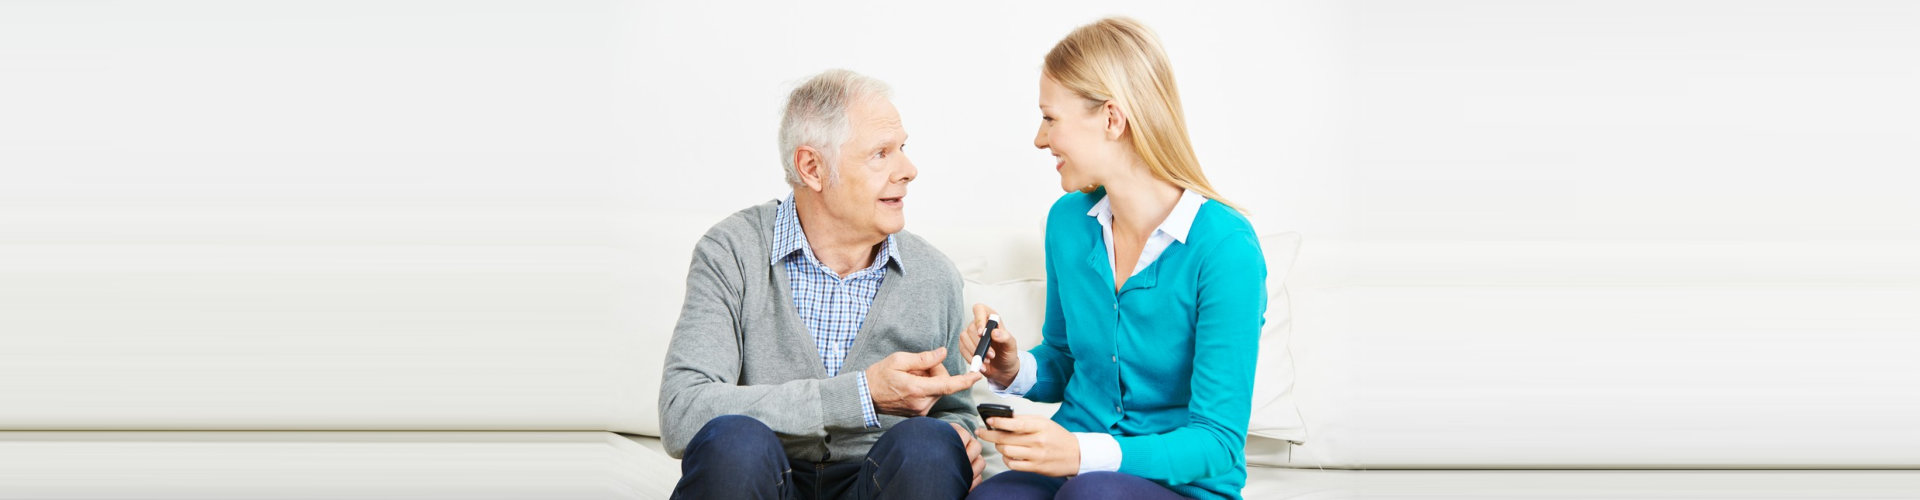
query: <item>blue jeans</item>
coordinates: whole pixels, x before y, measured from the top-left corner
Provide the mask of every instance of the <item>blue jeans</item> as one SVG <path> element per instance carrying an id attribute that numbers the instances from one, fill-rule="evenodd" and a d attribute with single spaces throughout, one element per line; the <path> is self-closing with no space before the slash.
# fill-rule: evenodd
<path id="1" fill-rule="evenodd" d="M 1036 500 L 1062 499 L 1081 500 L 1099 499 L 1182 500 L 1186 498 L 1154 482 L 1132 475 L 1116 472 L 1091 472 L 1070 478 L 1050 477 L 1029 472 L 1009 471 L 991 477 L 974 490 L 970 498 Z"/>
<path id="2" fill-rule="evenodd" d="M 920 416 L 901 422 L 885 432 L 861 461 L 816 463 L 788 458 L 778 436 L 767 426 L 754 418 L 727 414 L 709 421 L 690 441 L 682 460 L 682 477 L 673 494 L 674 499 L 957 499 L 965 497 L 972 482 L 972 471 L 964 445 L 950 423 Z"/>

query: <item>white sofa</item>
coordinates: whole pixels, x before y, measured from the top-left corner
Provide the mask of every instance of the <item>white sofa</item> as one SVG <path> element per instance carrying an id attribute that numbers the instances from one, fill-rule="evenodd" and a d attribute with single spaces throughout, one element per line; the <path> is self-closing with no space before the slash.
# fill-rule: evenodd
<path id="1" fill-rule="evenodd" d="M 488 222 L 550 237 L 548 246 L 508 245 L 477 229 L 481 215 L 427 212 L 406 214 L 313 213 L 320 226 L 391 228 L 430 224 L 461 245 L 335 249 L 325 258 L 295 244 L 262 249 L 211 246 L 170 254 L 161 246 L 79 245 L 63 249 L 7 247 L 0 296 L 22 308 L 5 312 L 0 381 L 0 498 L 660 498 L 678 477 L 677 463 L 660 452 L 655 409 L 661 358 L 677 308 L 688 247 L 713 218 L 660 215 L 609 221 L 558 211 Z M 1919 465 L 1920 375 L 1909 367 L 1920 323 L 1919 248 L 1880 246 L 1305 241 L 1294 260 L 1290 233 L 1265 237 L 1271 267 L 1279 278 L 1262 361 L 1248 498 L 1351 498 L 1364 497 L 1881 498 L 1920 495 L 1920 475 L 1899 469 Z M 922 230 L 969 275 L 968 299 L 996 303 L 1019 334 L 1032 338 L 1042 297 L 1038 227 L 986 239 L 964 231 Z M 608 228 L 648 227 L 652 240 L 595 240 Z"/>

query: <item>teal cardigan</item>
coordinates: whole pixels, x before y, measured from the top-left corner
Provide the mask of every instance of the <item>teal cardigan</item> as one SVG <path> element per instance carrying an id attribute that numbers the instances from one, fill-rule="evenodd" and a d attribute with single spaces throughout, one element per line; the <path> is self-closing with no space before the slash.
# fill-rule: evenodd
<path id="1" fill-rule="evenodd" d="M 1114 436 L 1122 451 L 1121 472 L 1146 478 L 1191 498 L 1239 498 L 1246 479 L 1245 446 L 1260 333 L 1266 306 L 1266 266 L 1254 231 L 1242 214 L 1209 199 L 1198 211 L 1185 243 L 1175 242 L 1117 292 L 1100 224 L 1086 213 L 1106 194 L 1102 191 L 1067 194 L 1054 204 L 1048 217 L 1046 234 L 1047 306 L 1042 343 L 1029 351 L 1037 362 L 1034 384 L 1024 396 L 1036 402 L 1064 402 L 1052 419 L 1072 432 L 1104 432 Z"/>

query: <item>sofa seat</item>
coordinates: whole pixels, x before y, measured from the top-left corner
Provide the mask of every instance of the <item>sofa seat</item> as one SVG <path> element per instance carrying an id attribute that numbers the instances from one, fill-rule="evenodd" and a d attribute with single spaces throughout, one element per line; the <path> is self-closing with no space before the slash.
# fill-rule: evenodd
<path id="1" fill-rule="evenodd" d="M 41 431 L 0 433 L 0 499 L 338 499 L 371 498 L 438 499 L 666 499 L 679 475 L 678 462 L 664 454 L 657 439 L 602 432 L 481 432 Z M 1920 498 L 1920 470 L 1326 470 L 1254 467 L 1244 496 L 1250 499 L 1593 498 L 1729 499 L 1734 498 Z"/>
<path id="2" fill-rule="evenodd" d="M 0 433 L 0 499 L 556 499 L 665 499 L 678 477 L 678 464 L 660 451 L 656 439 L 636 439 L 609 432 L 515 432 L 411 431 L 407 432 L 257 431 L 34 431 Z"/>

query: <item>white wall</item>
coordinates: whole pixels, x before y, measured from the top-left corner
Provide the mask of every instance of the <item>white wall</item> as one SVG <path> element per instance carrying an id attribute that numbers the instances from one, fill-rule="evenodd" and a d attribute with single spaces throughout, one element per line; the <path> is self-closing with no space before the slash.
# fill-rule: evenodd
<path id="1" fill-rule="evenodd" d="M 1041 215 L 1061 193 L 1048 154 L 1031 147 L 1039 122 L 1037 95 L 1041 58 L 1059 38 L 1078 26 L 1110 14 L 1135 15 L 1158 30 L 1176 67 L 1199 152 L 1215 184 L 1256 212 L 1276 216 L 1302 210 L 1298 175 L 1314 175 L 1299 168 L 1331 148 L 1312 139 L 1324 137 L 1323 124 L 1335 118 L 1336 102 L 1328 98 L 1338 77 L 1325 50 L 1340 42 L 1324 20 L 1337 16 L 1333 6 L 1302 3 L 1235 3 L 1192 6 L 1164 2 L 994 3 L 961 7 L 874 1 L 815 7 L 784 5 L 749 10 L 703 2 L 660 2 L 642 7 L 641 45 L 664 49 L 641 52 L 639 66 L 652 75 L 640 84 L 651 118 L 641 126 L 664 175 L 683 185 L 711 186 L 718 191 L 689 202 L 690 208 L 716 213 L 784 194 L 775 139 L 780 108 L 791 86 L 821 70 L 842 66 L 889 81 L 909 135 L 909 154 L 921 171 L 910 191 L 908 228 L 950 245 L 976 246 L 962 237 L 985 227 L 1037 245 Z M 1038 262 L 1013 262 L 982 277 L 992 279 L 1038 275 Z"/>
<path id="2" fill-rule="evenodd" d="M 1920 83 L 1920 34 L 1908 29 L 1920 16 L 1920 6 L 1902 2 L 1369 2 L 1353 4 L 1346 38 L 1345 161 L 1321 166 L 1347 171 L 1351 183 L 1344 229 L 1362 237 L 1719 240 L 1887 240 L 1920 237 L 1920 200 L 1906 194 L 1920 156 L 1911 146 L 1920 136 L 1920 125 L 1908 118 L 1920 110 L 1920 98 L 1908 90 Z"/>
<path id="3" fill-rule="evenodd" d="M 1260 214 L 1321 238 L 1400 239 L 1902 239 L 1920 236 L 1920 202 L 1904 194 L 1920 128 L 1910 117 L 1920 111 L 1914 60 L 1920 49 L 1916 7 L 1905 2 L 1401 2 L 1373 1 L 1176 5 L 1158 1 L 1034 6 L 1007 3 L 958 10 L 878 3 L 807 12 L 791 7 L 752 11 L 686 2 L 643 7 L 645 44 L 674 49 L 643 52 L 641 65 L 658 75 L 642 84 L 662 116 L 646 129 L 669 145 L 664 163 L 698 164 L 719 172 L 756 164 L 773 170 L 772 130 L 784 86 L 823 67 L 863 70 L 894 83 L 923 176 L 911 223 L 936 226 L 977 213 L 987 221 L 1016 220 L 1048 204 L 1057 187 L 1031 143 L 1038 58 L 1067 30 L 1109 12 L 1136 16 L 1159 30 L 1174 61 L 1201 157 L 1222 189 Z M 978 207 L 969 193 L 1005 191 L 1005 206 Z M 717 208 L 766 197 L 758 194 L 708 199 Z M 775 175 L 766 175 L 765 187 L 750 191 L 780 191 Z"/>

